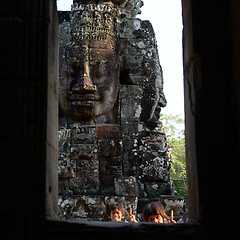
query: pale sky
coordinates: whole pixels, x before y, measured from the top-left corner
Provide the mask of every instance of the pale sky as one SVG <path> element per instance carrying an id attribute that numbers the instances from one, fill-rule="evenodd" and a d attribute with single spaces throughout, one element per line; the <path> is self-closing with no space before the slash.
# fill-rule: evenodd
<path id="1" fill-rule="evenodd" d="M 181 114 L 183 118 L 184 116 L 183 82 L 182 53 L 182 19 L 181 0 L 143 0 L 145 5 L 141 8 L 142 14 L 137 16 L 143 20 L 149 20 L 152 24 L 155 32 L 158 45 L 158 49 L 159 53 L 160 63 L 163 69 L 164 85 L 164 91 L 167 101 L 167 106 L 162 109 L 162 113 L 167 114 Z M 70 10 L 71 8 L 72 0 L 57 0 L 58 10 Z"/>

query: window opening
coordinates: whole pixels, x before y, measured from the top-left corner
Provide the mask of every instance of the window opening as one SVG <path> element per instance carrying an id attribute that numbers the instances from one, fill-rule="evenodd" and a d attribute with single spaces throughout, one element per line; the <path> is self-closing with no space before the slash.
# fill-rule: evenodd
<path id="1" fill-rule="evenodd" d="M 125 208 L 132 211 L 140 221 L 142 217 L 141 211 L 146 204 L 153 201 L 160 201 L 165 205 L 165 209 L 168 215 L 174 210 L 174 218 L 183 218 L 185 203 L 184 197 L 175 195 L 170 176 L 170 167 L 173 161 L 170 156 L 170 147 L 167 137 L 166 131 L 159 120 L 160 112 L 166 105 L 162 68 L 160 64 L 157 43 L 151 23 L 140 19 L 136 17 L 142 6 L 142 1 L 136 0 L 131 7 L 127 0 L 121 5 L 116 7 L 115 3 L 97 3 L 93 1 L 89 4 L 77 0 L 73 2 L 71 12 L 68 5 L 67 11 L 59 11 L 59 34 L 60 54 L 59 98 L 60 102 L 59 131 L 59 159 L 58 163 L 59 179 L 59 218 L 84 221 L 94 220 L 108 221 L 108 206 L 115 202 L 123 203 Z M 182 75 L 177 78 L 181 83 Z M 59 8 L 62 1 L 58 0 L 58 4 Z"/>

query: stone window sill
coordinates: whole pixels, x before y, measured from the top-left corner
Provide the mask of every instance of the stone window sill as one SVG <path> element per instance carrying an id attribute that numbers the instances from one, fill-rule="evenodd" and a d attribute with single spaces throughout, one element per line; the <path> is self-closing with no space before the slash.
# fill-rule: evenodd
<path id="1" fill-rule="evenodd" d="M 97 222 L 99 221 L 86 222 L 70 221 L 48 218 L 45 222 L 45 230 L 47 234 L 59 235 L 78 236 L 84 235 L 91 236 L 100 234 L 101 237 L 114 235 L 121 236 L 121 235 L 125 236 L 140 237 L 140 239 L 144 238 L 151 236 L 159 236 L 157 237 L 165 236 L 173 237 L 185 236 L 183 237 L 199 236 L 199 233 L 203 231 L 200 224 L 195 222 L 191 223 L 179 223 L 175 224 L 169 223 L 164 224 L 152 223 L 144 223 L 106 222 Z"/>

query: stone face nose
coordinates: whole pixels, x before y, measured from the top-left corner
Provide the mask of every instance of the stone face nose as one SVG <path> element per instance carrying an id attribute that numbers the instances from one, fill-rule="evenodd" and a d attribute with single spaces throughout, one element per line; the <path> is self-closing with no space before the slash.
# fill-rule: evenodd
<path id="1" fill-rule="evenodd" d="M 75 79 L 74 83 L 72 85 L 71 89 L 73 93 L 92 93 L 96 92 L 97 88 L 96 85 L 93 84 L 91 79 L 89 69 L 89 65 L 87 61 L 85 61 L 84 64 L 84 71 L 82 71 L 82 73 L 78 75 L 77 79 Z"/>
<path id="2" fill-rule="evenodd" d="M 73 93 L 94 93 L 97 89 L 96 85 L 93 84 L 91 78 L 89 64 L 89 51 L 88 46 L 85 45 L 84 47 L 83 56 L 84 56 L 81 62 L 78 62 L 77 66 L 75 70 L 76 71 L 74 75 L 75 77 L 74 81 L 72 83 L 71 89 Z"/>
<path id="3" fill-rule="evenodd" d="M 84 90 L 91 91 L 96 91 L 96 85 L 93 84 L 90 77 L 89 66 L 89 61 L 84 61 L 84 66 L 83 81 L 82 86 L 83 90 L 82 88 L 83 92 Z"/>

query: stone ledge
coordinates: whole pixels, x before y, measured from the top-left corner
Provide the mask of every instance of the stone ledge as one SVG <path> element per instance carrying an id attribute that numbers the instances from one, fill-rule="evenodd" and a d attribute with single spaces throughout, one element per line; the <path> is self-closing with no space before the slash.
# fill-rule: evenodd
<path id="1" fill-rule="evenodd" d="M 194 221 L 187 223 L 179 223 L 175 224 L 169 223 L 164 224 L 152 223 L 135 223 L 113 222 L 101 222 L 97 221 L 87 222 L 83 222 L 60 220 L 48 218 L 46 222 L 47 224 L 47 231 L 52 234 L 57 233 L 58 235 L 67 234 L 68 237 L 72 236 L 76 236 L 76 234 L 82 234 L 78 236 L 81 236 L 86 233 L 88 237 L 91 236 L 101 234 L 101 237 L 105 235 L 105 233 L 108 240 L 112 236 L 125 236 L 125 239 L 134 239 L 134 237 L 140 237 L 137 239 L 146 239 L 151 236 L 161 237 L 166 236 L 177 239 L 188 237 L 192 237 L 202 235 L 204 236 L 204 228 L 198 222 Z"/>

